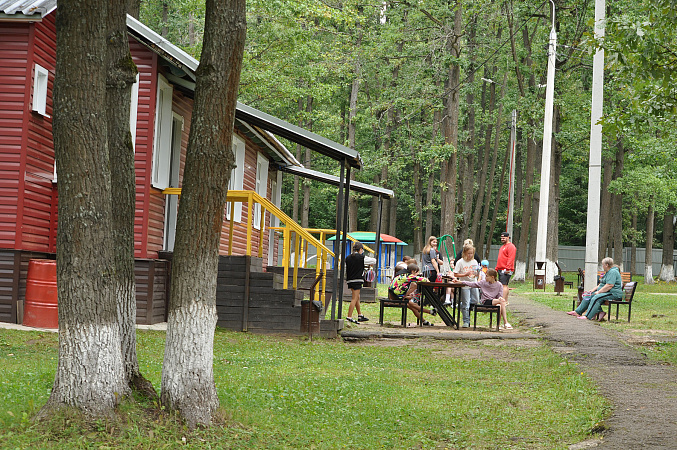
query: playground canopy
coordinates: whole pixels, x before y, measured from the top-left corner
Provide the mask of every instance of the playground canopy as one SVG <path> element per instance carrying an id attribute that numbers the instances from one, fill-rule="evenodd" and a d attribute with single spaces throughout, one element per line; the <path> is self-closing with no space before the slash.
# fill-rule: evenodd
<path id="1" fill-rule="evenodd" d="M 382 283 L 382 274 L 384 277 L 389 268 L 390 269 L 403 257 L 404 247 L 409 244 L 393 236 L 387 234 L 381 233 L 379 254 L 380 258 L 378 265 L 379 269 L 377 276 L 377 281 Z M 347 234 L 357 241 L 374 247 L 376 243 L 376 232 L 355 231 Z M 346 251 L 347 256 L 352 250 L 351 246 L 347 246 Z M 337 236 L 333 236 L 326 241 L 335 241 Z"/>

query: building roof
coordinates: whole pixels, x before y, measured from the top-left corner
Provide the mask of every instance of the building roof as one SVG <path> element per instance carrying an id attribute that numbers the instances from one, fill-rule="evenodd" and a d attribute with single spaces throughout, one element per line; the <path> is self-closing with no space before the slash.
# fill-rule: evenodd
<path id="1" fill-rule="evenodd" d="M 328 174 L 316 171 L 300 166 L 288 166 L 286 167 L 281 167 L 281 170 L 288 173 L 323 182 L 329 184 L 337 186 L 339 185 L 340 180 L 338 176 Z M 379 196 L 385 198 L 394 198 L 394 193 L 392 190 L 355 181 L 350 181 L 350 190 L 374 196 Z"/>
<path id="2" fill-rule="evenodd" d="M 347 235 L 360 242 L 369 244 L 375 242 L 376 232 L 371 232 L 358 231 L 354 232 L 349 232 Z M 381 243 L 386 244 L 393 244 L 401 246 L 407 245 L 408 244 L 397 238 L 387 234 L 381 233 Z M 336 236 L 331 237 L 326 240 L 331 241 L 336 240 Z"/>
<path id="3" fill-rule="evenodd" d="M 0 18 L 10 18 L 13 20 L 32 20 L 30 21 L 40 20 L 56 8 L 57 0 L 0 0 Z"/>

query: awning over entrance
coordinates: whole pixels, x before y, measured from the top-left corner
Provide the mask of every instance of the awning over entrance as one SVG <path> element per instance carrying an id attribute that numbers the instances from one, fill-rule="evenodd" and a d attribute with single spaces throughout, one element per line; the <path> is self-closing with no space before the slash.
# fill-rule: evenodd
<path id="1" fill-rule="evenodd" d="M 287 166 L 280 169 L 291 174 L 337 186 L 339 186 L 341 180 L 336 176 L 313 170 L 300 166 Z M 350 190 L 373 196 L 392 198 L 394 197 L 394 193 L 392 190 L 355 181 L 350 181 Z"/>

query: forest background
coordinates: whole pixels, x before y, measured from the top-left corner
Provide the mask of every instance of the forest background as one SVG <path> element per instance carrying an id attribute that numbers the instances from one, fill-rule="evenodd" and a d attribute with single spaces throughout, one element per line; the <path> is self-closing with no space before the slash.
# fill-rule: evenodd
<path id="1" fill-rule="evenodd" d="M 552 3 L 555 8 L 554 22 L 558 35 L 548 228 L 548 260 L 557 261 L 557 245 L 585 245 L 586 235 L 592 56 L 598 45 L 606 49 L 605 70 L 601 209 L 599 258 L 609 255 L 622 264 L 622 246 L 664 248 L 660 279 L 674 279 L 673 259 L 677 173 L 674 120 L 677 91 L 675 86 L 677 2 L 670 0 L 621 0 L 607 3 L 606 38 L 594 41 L 594 0 L 524 1 L 465 1 L 247 0 L 247 35 L 238 100 L 360 151 L 365 168 L 350 178 L 394 190 L 395 198 L 384 203 L 382 231 L 413 244 L 417 254 L 429 235 L 451 234 L 457 242 L 472 238 L 480 255 L 488 255 L 490 245 L 506 227 L 511 111 L 517 111 L 516 136 L 514 241 L 524 271 L 533 266 L 533 254 L 528 254 L 529 242 L 536 243 L 548 37 L 552 21 Z M 204 2 L 193 0 L 146 0 L 141 3 L 141 21 L 199 59 L 204 23 Z M 314 181 L 285 177 L 282 208 L 304 227 L 335 228 L 336 188 Z M 352 192 L 348 230 L 376 230 L 376 199 Z M 327 173 L 339 174 L 335 162 L 285 141 L 304 166 Z"/>

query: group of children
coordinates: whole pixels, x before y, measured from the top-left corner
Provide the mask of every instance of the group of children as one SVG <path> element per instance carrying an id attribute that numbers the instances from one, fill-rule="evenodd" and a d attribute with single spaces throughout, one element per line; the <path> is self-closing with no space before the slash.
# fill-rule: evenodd
<path id="1" fill-rule="evenodd" d="M 475 254 L 475 249 L 471 242 L 467 242 L 453 267 L 453 274 L 451 278 L 453 282 L 460 282 L 464 285 L 461 290 L 460 306 L 463 318 L 463 328 L 469 327 L 469 304 L 499 305 L 504 329 L 514 328 L 508 323 L 506 309 L 507 303 L 503 297 L 503 285 L 497 281 L 498 275 L 496 270 L 488 267 L 488 260 L 477 261 Z M 408 300 L 408 307 L 419 320 L 421 312 L 436 315 L 435 309 L 428 310 L 420 307 L 420 294 L 417 288 L 417 282 L 430 280 L 421 274 L 415 260 L 406 256 L 396 267 L 396 272 L 389 288 L 390 292 L 399 298 Z M 444 305 L 451 305 L 451 287 L 447 289 Z M 429 321 L 424 320 L 423 325 L 432 325 Z M 438 268 L 434 273 L 437 279 Z"/>

